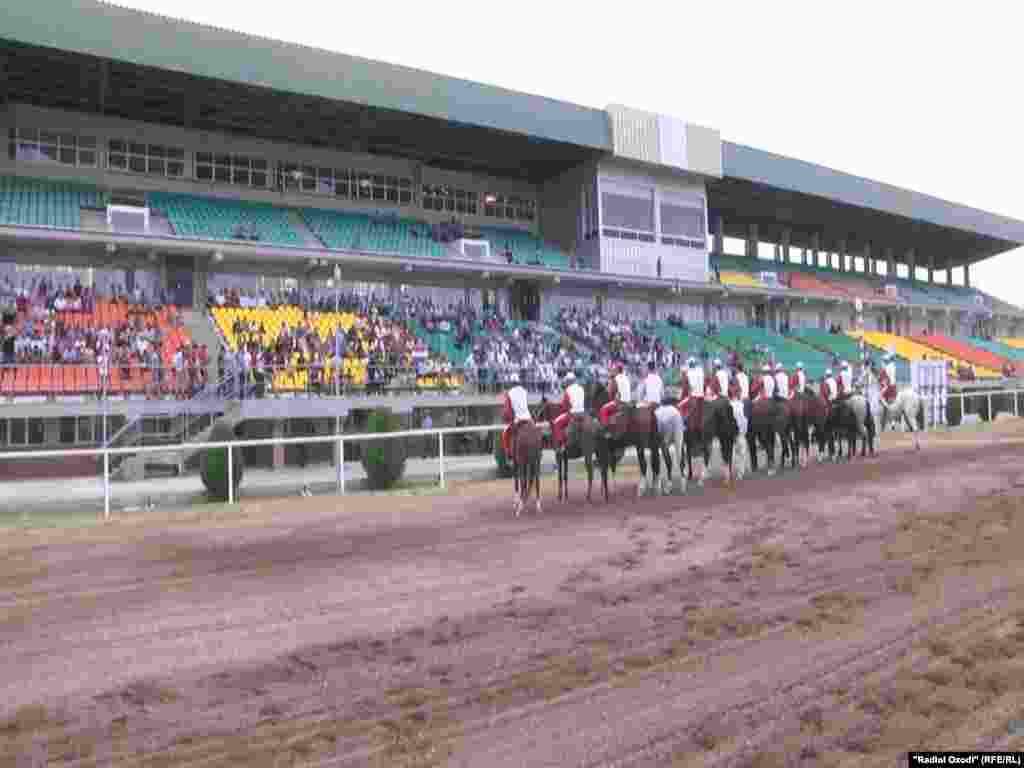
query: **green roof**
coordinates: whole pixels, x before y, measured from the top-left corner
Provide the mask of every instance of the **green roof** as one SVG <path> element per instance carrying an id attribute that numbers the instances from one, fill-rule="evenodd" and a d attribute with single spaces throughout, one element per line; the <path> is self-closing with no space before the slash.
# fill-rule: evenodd
<path id="1" fill-rule="evenodd" d="M 0 37 L 9 41 L 72 52 L 186 74 L 392 110 L 604 150 L 612 149 L 610 127 L 605 112 L 538 96 L 329 51 L 277 41 L 90 0 L 7 0 L 0 9 Z"/>

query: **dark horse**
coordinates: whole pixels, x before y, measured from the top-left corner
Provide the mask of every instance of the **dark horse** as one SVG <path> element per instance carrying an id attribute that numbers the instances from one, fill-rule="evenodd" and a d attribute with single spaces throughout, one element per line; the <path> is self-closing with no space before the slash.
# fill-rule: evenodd
<path id="1" fill-rule="evenodd" d="M 541 513 L 540 488 L 540 477 L 543 436 L 541 429 L 532 422 L 526 422 L 519 425 L 513 437 L 512 452 L 514 459 L 515 497 L 515 517 L 519 517 L 521 511 L 528 503 L 531 487 L 536 491 L 536 512 Z"/>
<path id="2" fill-rule="evenodd" d="M 832 404 L 827 424 L 830 435 L 839 436 L 839 445 L 838 458 L 842 459 L 843 438 L 848 446 L 847 459 L 851 461 L 856 452 L 858 437 L 862 438 L 861 457 L 865 457 L 868 450 L 874 457 L 875 424 L 868 400 L 859 393 L 855 392 L 847 398 L 838 400 Z"/>
<path id="3" fill-rule="evenodd" d="M 730 483 L 733 478 L 733 451 L 739 430 L 731 403 L 727 397 L 720 396 L 713 399 L 692 398 L 686 414 L 686 427 L 685 434 L 688 480 L 692 482 L 694 478 L 693 465 L 693 455 L 699 451 L 703 459 L 703 468 L 697 485 L 702 487 L 710 462 L 712 445 L 715 438 L 719 440 L 723 461 L 728 468 Z"/>
<path id="4" fill-rule="evenodd" d="M 647 476 L 647 462 L 645 453 L 649 452 L 653 477 L 652 494 L 657 492 L 660 469 L 659 438 L 654 407 L 640 407 L 630 404 L 624 404 L 612 418 L 607 433 L 603 430 L 597 431 L 598 451 L 607 457 L 613 475 L 626 447 L 635 447 L 642 480 L 639 492 L 642 495 L 646 488 Z M 607 389 L 603 383 L 597 382 L 593 387 L 591 395 L 592 410 L 596 413 L 610 400 Z"/>
<path id="5" fill-rule="evenodd" d="M 783 466 L 789 454 L 791 431 L 791 412 L 788 401 L 771 399 L 758 399 L 751 402 L 747 438 L 752 472 L 758 470 L 758 443 L 765 450 L 770 467 L 769 474 L 775 474 L 775 440 L 777 435 L 780 439 L 782 448 L 782 456 L 779 466 Z"/>
<path id="6" fill-rule="evenodd" d="M 568 500 L 568 468 L 570 459 L 584 458 L 587 474 L 587 500 L 592 501 L 593 462 L 596 455 L 601 472 L 604 496 L 606 503 L 609 498 L 608 483 L 608 462 L 603 450 L 608 446 L 597 440 L 598 423 L 589 412 L 576 419 L 571 417 L 566 429 L 567 439 L 565 448 L 553 443 L 558 471 L 558 501 Z M 540 408 L 540 420 L 552 423 L 561 413 L 560 403 L 549 401 L 544 396 Z"/>
<path id="7" fill-rule="evenodd" d="M 816 392 L 808 390 L 796 397 L 803 399 L 803 419 L 799 425 L 800 431 L 797 435 L 807 454 L 808 462 L 810 457 L 810 443 L 812 436 L 816 445 L 818 461 L 822 461 L 825 454 L 827 444 L 829 456 L 834 454 L 834 442 L 832 434 L 828 428 L 828 420 L 830 408 L 828 402 Z"/>

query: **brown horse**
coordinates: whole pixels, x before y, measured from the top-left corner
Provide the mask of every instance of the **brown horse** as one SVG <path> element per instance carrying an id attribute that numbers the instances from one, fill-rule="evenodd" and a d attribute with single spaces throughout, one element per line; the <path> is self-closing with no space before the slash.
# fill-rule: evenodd
<path id="1" fill-rule="evenodd" d="M 514 511 L 517 518 L 528 503 L 531 487 L 536 491 L 536 513 L 541 514 L 540 487 L 540 476 L 543 436 L 541 429 L 533 422 L 525 422 L 518 426 L 512 438 L 512 451 L 515 467 L 514 475 L 515 481 L 515 502 Z"/>
<path id="2" fill-rule="evenodd" d="M 633 446 L 636 450 L 638 463 L 641 473 L 641 483 L 637 494 L 643 496 L 647 490 L 647 466 L 646 453 L 650 453 L 653 481 L 651 487 L 651 493 L 658 493 L 660 469 L 659 438 L 654 407 L 637 407 L 633 405 L 625 405 L 612 417 L 608 430 L 597 430 L 597 450 L 607 457 L 613 474 L 626 447 Z M 594 386 L 591 399 L 593 412 L 597 412 L 610 400 L 606 386 L 599 383 Z"/>
<path id="3" fill-rule="evenodd" d="M 810 390 L 808 390 L 797 397 L 803 397 L 804 418 L 803 427 L 805 431 L 801 433 L 801 441 L 806 451 L 808 462 L 810 458 L 810 439 L 812 434 L 816 445 L 818 462 L 822 462 L 828 445 L 829 455 L 834 454 L 834 442 L 831 434 L 827 428 L 829 415 L 829 403 L 817 393 Z"/>
<path id="4" fill-rule="evenodd" d="M 698 481 L 698 488 L 703 486 L 710 462 L 711 450 L 714 439 L 719 440 L 723 460 L 728 470 L 730 482 L 733 478 L 733 449 L 739 432 L 739 428 L 730 401 L 725 396 L 712 399 L 692 398 L 687 409 L 685 437 L 687 460 L 688 478 L 691 482 L 694 478 L 692 459 L 695 453 L 699 452 L 703 459 L 702 471 Z"/>
<path id="5" fill-rule="evenodd" d="M 596 455 L 602 474 L 603 487 L 605 502 L 609 500 L 607 476 L 607 459 L 598 443 L 597 438 L 597 423 L 591 414 L 587 413 L 575 418 L 571 418 L 567 430 L 566 446 L 553 443 L 558 471 L 558 501 L 568 500 L 568 466 L 571 459 L 584 458 L 588 481 L 587 494 L 587 501 L 592 501 L 593 463 Z M 561 405 L 543 397 L 540 408 L 540 420 L 552 424 L 561 414 Z"/>

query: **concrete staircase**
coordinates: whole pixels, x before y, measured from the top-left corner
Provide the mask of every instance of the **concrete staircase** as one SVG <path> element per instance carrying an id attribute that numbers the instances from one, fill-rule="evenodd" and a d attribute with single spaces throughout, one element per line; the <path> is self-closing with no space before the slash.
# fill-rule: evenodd
<path id="1" fill-rule="evenodd" d="M 219 354 L 222 347 L 221 337 L 215 328 L 207 312 L 200 309 L 187 309 L 182 312 L 184 325 L 191 337 L 196 343 L 206 345 L 209 352 L 210 362 L 209 381 L 214 382 L 218 381 L 220 377 L 219 364 Z"/>

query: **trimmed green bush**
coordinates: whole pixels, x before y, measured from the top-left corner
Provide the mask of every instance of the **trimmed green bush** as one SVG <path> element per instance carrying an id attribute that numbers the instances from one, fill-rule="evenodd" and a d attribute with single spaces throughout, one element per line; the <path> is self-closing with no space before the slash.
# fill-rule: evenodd
<path id="1" fill-rule="evenodd" d="M 228 460 L 226 448 L 210 448 L 202 451 L 200 455 L 200 476 L 211 499 L 222 501 L 228 500 Z M 218 421 L 212 427 L 208 442 L 232 442 L 237 439 L 232 427 L 223 421 Z M 245 463 L 243 449 L 232 449 L 233 490 L 236 498 L 243 474 Z"/>
<path id="2" fill-rule="evenodd" d="M 407 457 L 406 442 L 403 438 L 367 441 L 362 452 L 362 465 L 367 476 L 369 487 L 374 490 L 383 490 L 393 487 L 403 476 Z M 376 433 L 401 431 L 402 427 L 399 417 L 389 409 L 378 409 L 370 413 L 367 424 L 367 432 Z"/>

